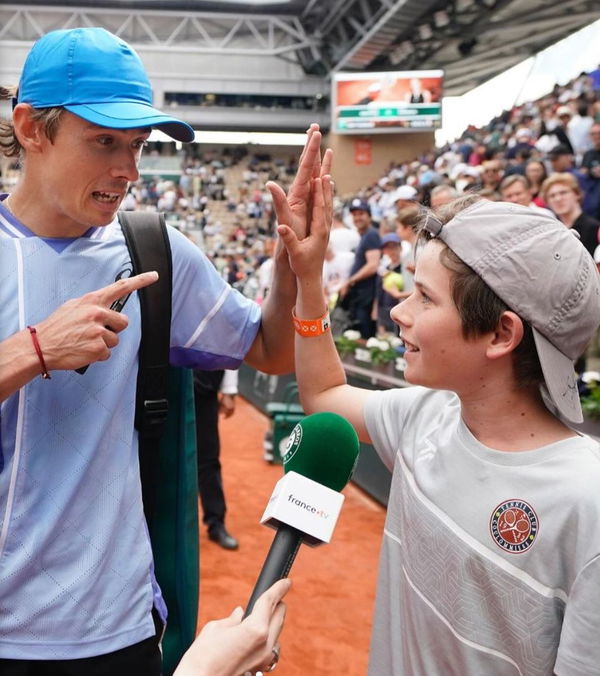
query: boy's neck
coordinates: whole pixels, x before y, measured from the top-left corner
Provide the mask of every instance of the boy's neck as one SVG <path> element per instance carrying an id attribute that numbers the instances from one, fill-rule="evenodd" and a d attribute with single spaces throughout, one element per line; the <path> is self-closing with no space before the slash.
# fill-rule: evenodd
<path id="1" fill-rule="evenodd" d="M 509 390 L 500 388 L 495 391 L 482 397 L 461 397 L 461 414 L 464 422 L 475 438 L 484 445 L 499 451 L 512 452 L 529 451 L 578 435 L 558 419 L 546 407 L 538 391 L 524 388 Z"/>

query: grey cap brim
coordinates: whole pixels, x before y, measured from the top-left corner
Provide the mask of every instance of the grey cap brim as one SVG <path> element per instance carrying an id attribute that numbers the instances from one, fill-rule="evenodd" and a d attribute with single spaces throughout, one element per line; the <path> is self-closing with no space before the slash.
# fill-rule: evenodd
<path id="1" fill-rule="evenodd" d="M 583 421 L 583 416 L 577 384 L 577 376 L 574 370 L 574 365 L 572 360 L 561 352 L 533 326 L 532 329 L 535 342 L 548 393 L 552 402 L 561 416 L 568 421 L 574 423 L 579 423 Z"/>
<path id="2" fill-rule="evenodd" d="M 190 142 L 194 140 L 195 134 L 194 130 L 190 125 L 183 121 L 165 114 L 151 106 L 140 102 L 119 102 L 92 104 L 72 104 L 64 105 L 65 109 L 89 122 L 104 127 L 114 129 L 126 129 L 150 127 L 159 129 L 176 140 L 184 142 Z"/>

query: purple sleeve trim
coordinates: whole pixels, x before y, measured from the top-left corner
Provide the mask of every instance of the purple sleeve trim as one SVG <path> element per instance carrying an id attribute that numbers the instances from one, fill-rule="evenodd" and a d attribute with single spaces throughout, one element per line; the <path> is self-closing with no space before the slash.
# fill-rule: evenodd
<path id="1" fill-rule="evenodd" d="M 243 360 L 221 355 L 186 348 L 176 347 L 170 348 L 170 364 L 177 367 L 196 368 L 205 370 L 226 369 L 238 369 Z"/>

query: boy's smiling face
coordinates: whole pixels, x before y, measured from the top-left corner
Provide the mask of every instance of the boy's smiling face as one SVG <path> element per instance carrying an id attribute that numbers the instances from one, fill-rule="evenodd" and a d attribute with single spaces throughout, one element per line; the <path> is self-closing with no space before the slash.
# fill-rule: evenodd
<path id="1" fill-rule="evenodd" d="M 418 250 L 415 278 L 415 289 L 409 298 L 394 307 L 391 313 L 392 318 L 398 325 L 406 347 L 405 357 L 406 363 L 405 377 L 408 382 L 433 388 L 450 390 L 459 393 L 477 384 L 481 385 L 481 373 L 486 361 L 485 346 L 489 336 L 485 334 L 474 338 L 464 338 L 461 318 L 452 298 L 452 273 L 439 261 L 443 245 L 434 239 Z"/>

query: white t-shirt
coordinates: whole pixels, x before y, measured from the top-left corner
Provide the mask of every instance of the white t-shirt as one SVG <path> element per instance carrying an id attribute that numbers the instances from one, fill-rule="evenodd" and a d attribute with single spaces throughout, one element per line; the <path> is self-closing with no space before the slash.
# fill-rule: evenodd
<path id="1" fill-rule="evenodd" d="M 344 252 L 353 252 L 357 247 L 361 237 L 355 228 L 343 227 L 337 227 L 330 230 L 329 245 L 335 253 Z"/>
<path id="2" fill-rule="evenodd" d="M 459 400 L 453 393 L 413 387 L 373 392 L 364 408 L 367 428 L 380 457 L 393 474 L 381 556 L 369 669 L 370 676 L 527 676 L 588 676 L 598 673 L 600 661 L 600 446 L 588 436 L 578 436 L 527 452 L 500 452 L 479 444 L 462 421 Z"/>
<path id="3" fill-rule="evenodd" d="M 335 254 L 333 258 L 324 262 L 323 273 L 323 282 L 326 289 L 330 295 L 336 293 L 347 280 L 350 275 L 350 271 L 354 262 L 355 258 L 354 254 L 350 251 L 346 251 Z"/>

